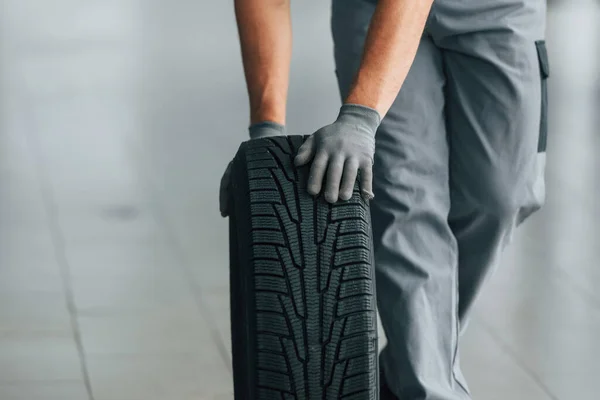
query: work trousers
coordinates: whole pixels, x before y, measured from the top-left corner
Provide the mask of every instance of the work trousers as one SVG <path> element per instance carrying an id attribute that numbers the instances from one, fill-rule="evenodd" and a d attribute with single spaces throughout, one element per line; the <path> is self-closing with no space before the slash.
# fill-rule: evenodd
<path id="1" fill-rule="evenodd" d="M 398 95 L 377 131 L 374 167 L 374 198 L 371 207 L 376 273 L 378 308 L 388 344 L 380 353 L 380 367 L 389 387 L 401 400 L 466 400 L 471 398 L 459 364 L 459 338 L 467 323 L 469 312 L 480 290 L 493 271 L 515 228 L 542 206 L 545 197 L 544 176 L 547 126 L 546 122 L 548 63 L 544 39 L 545 27 L 545 2 L 528 0 L 436 0 L 432 9 L 414 61 Z M 376 4 L 375 0 L 333 0 L 331 24 L 337 78 L 342 100 L 347 96 L 361 61 L 366 36 Z"/>

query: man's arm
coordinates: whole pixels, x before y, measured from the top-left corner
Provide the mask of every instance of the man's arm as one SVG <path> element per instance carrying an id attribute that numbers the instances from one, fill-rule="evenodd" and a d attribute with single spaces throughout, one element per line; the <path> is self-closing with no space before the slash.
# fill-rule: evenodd
<path id="1" fill-rule="evenodd" d="M 286 103 L 288 88 L 292 46 L 292 36 L 289 0 L 235 0 L 235 9 L 246 81 L 249 96 L 251 124 L 269 120 L 285 126 Z"/>
<path id="2" fill-rule="evenodd" d="M 248 132 L 251 139 L 281 135 L 285 134 L 285 119 L 292 41 L 290 11 L 290 0 L 234 0 L 237 23 L 244 69 L 250 105 L 250 121 Z M 230 188 L 232 163 L 229 163 L 221 180 L 219 201 L 221 215 L 226 218 L 230 211 Z"/>
<path id="3" fill-rule="evenodd" d="M 414 59 L 433 0 L 379 0 L 377 7 L 371 21 L 364 48 L 361 65 L 347 98 L 344 103 L 360 104 L 377 110 L 382 118 L 387 113 L 398 93 Z"/>

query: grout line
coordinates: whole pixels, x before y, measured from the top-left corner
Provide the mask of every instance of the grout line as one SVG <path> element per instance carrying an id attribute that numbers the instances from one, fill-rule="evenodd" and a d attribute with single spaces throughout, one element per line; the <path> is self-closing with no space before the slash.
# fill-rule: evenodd
<path id="1" fill-rule="evenodd" d="M 478 318 L 477 322 L 481 325 L 485 332 L 489 334 L 492 339 L 514 362 L 525 374 L 529 376 L 548 397 L 553 400 L 560 400 L 543 381 L 531 368 L 526 365 L 506 341 L 502 340 L 501 337 L 495 334 L 493 329 L 487 323 L 483 318 Z"/>
<path id="2" fill-rule="evenodd" d="M 90 400 L 94 400 L 92 387 L 84 351 L 82 338 L 74 296 L 69 263 L 66 254 L 66 245 L 64 235 L 60 226 L 59 220 L 58 211 L 50 178 L 45 170 L 40 143 L 36 139 L 30 129 L 25 135 L 28 146 L 34 158 L 34 162 L 38 177 L 40 188 L 48 222 L 48 227 L 50 231 L 62 282 L 66 305 L 70 318 L 70 322 L 74 339 L 78 354 L 85 387 Z"/>
<path id="3" fill-rule="evenodd" d="M 167 243 L 172 249 L 178 266 L 194 298 L 196 305 L 199 310 L 202 317 L 208 322 L 209 330 L 218 352 L 228 371 L 233 374 L 231 363 L 230 354 L 217 327 L 217 323 L 211 312 L 202 299 L 202 290 L 193 273 L 191 265 L 168 217 L 164 207 L 159 200 L 159 196 L 154 186 L 146 174 L 142 173 L 138 168 L 132 166 L 134 170 L 138 175 L 145 191 L 149 194 L 151 208 L 157 223 L 162 227 L 162 232 L 165 237 Z"/>

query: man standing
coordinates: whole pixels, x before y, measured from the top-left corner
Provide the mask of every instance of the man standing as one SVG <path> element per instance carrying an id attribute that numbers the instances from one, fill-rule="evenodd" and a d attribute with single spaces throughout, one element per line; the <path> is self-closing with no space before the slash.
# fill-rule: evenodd
<path id="1" fill-rule="evenodd" d="M 459 365 L 458 343 L 473 303 L 516 227 L 544 203 L 544 178 L 548 63 L 545 46 L 545 3 L 541 0 L 487 0 L 333 0 L 331 21 L 337 77 L 343 104 L 335 121 L 315 132 L 302 146 L 295 160 L 298 166 L 312 162 L 308 188 L 311 194 L 323 193 L 327 202 L 349 199 L 358 174 L 363 196 L 371 201 L 378 307 L 388 344 L 381 352 L 382 398 L 409 400 L 466 400 L 471 398 Z M 285 113 L 291 51 L 290 0 L 235 0 L 235 6 L 251 110 L 250 138 L 258 138 L 285 134 Z M 222 181 L 221 213 L 227 216 L 228 171 Z"/>

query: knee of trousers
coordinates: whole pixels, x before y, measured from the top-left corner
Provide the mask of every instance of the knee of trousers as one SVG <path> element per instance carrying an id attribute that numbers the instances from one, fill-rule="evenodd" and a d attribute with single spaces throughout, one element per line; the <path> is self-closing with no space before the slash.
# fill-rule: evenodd
<path id="1" fill-rule="evenodd" d="M 543 171 L 543 160 L 535 159 L 535 173 L 528 177 L 511 175 L 505 176 L 496 175 L 491 177 L 469 193 L 456 196 L 462 204 L 467 205 L 470 210 L 474 209 L 483 214 L 494 219 L 500 225 L 521 223 L 531 215 L 542 208 L 545 202 L 545 189 Z M 538 158 L 543 157 L 538 154 Z"/>
<path id="2" fill-rule="evenodd" d="M 521 198 L 521 193 L 516 187 L 502 189 L 496 188 L 489 190 L 485 196 L 483 196 L 480 202 L 480 206 L 484 213 L 494 217 L 500 222 L 506 222 L 511 221 L 521 208 L 524 202 Z"/>
<path id="3" fill-rule="evenodd" d="M 546 162 L 546 156 L 545 152 L 538 152 L 535 162 L 535 173 L 530 183 L 527 187 L 517 215 L 516 225 L 519 225 L 533 214 L 541 209 L 545 204 L 546 199 L 545 178 L 544 174 Z"/>

